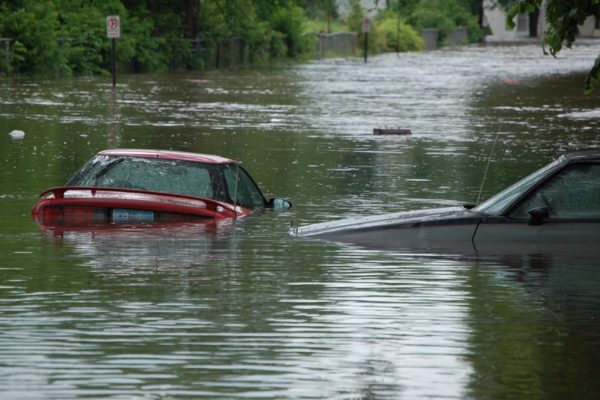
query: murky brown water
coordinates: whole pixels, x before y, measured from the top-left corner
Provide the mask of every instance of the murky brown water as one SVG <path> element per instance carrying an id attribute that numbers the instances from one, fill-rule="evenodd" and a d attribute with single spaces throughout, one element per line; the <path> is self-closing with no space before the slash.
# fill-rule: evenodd
<path id="1" fill-rule="evenodd" d="M 542 56 L 539 47 L 505 48 L 469 48 L 373 57 L 366 66 L 361 59 L 341 59 L 266 69 L 146 76 L 121 76 L 114 91 L 110 79 L 96 78 L 50 81 L 0 78 L 0 398 L 201 398 L 322 399 L 505 398 L 594 398 L 600 388 L 600 266 L 596 260 L 538 254 L 513 254 L 492 258 L 383 252 L 289 237 L 289 224 L 304 224 L 353 215 L 412 209 L 476 200 L 492 144 L 498 139 L 482 197 L 486 197 L 566 151 L 599 145 L 600 95 L 582 96 L 582 81 L 600 46 L 588 42 L 554 59 Z M 268 195 L 290 196 L 295 207 L 287 213 L 265 212 L 242 221 L 217 226 L 187 225 L 150 229 L 44 232 L 33 223 L 28 212 L 42 190 L 65 182 L 74 170 L 95 152 L 108 147 L 150 147 L 213 153 L 241 160 Z M 411 128 L 413 135 L 402 137 L 372 136 L 373 127 Z M 24 140 L 12 140 L 7 134 L 14 128 L 26 131 Z"/>

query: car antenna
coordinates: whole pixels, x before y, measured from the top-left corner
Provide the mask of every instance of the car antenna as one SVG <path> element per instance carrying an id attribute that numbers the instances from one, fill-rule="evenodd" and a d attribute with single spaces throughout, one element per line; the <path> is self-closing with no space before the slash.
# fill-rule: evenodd
<path id="1" fill-rule="evenodd" d="M 503 122 L 502 120 L 499 128 L 496 134 L 494 141 L 487 163 L 482 181 L 479 191 L 476 203 L 476 205 L 479 205 L 480 200 L 482 193 L 487 174 L 493 155 L 499 136 L 501 130 L 502 128 Z"/>

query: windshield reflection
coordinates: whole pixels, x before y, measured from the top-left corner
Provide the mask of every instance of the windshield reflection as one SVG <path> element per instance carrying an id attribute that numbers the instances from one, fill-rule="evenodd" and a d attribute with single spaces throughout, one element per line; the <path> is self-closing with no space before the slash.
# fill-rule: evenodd
<path id="1" fill-rule="evenodd" d="M 547 176 L 549 171 L 555 168 L 560 163 L 559 159 L 553 162 L 520 180 L 506 189 L 493 196 L 473 209 L 474 211 L 481 212 L 492 215 L 500 215 L 505 211 L 519 198 L 526 194 L 533 187 Z"/>

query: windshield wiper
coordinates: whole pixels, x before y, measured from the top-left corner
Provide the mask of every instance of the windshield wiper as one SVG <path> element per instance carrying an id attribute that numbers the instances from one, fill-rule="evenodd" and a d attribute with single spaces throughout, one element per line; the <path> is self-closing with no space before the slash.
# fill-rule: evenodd
<path id="1" fill-rule="evenodd" d="M 123 161 L 124 161 L 125 158 L 116 158 L 105 165 L 94 177 L 94 181 L 92 186 L 97 186 L 97 183 L 98 179 L 105 175 L 110 169 L 112 167 Z"/>

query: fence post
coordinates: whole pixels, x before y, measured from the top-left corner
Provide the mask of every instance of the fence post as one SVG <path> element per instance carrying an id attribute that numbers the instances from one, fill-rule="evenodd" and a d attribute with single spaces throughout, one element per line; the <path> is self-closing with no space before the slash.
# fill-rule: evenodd
<path id="1" fill-rule="evenodd" d="M 4 51 L 5 59 L 7 66 L 10 66 L 10 42 L 13 40 L 10 38 L 0 38 L 0 42 L 4 43 Z"/>
<path id="2" fill-rule="evenodd" d="M 217 41 L 216 54 L 216 69 L 219 69 L 220 67 L 220 59 L 221 41 L 219 40 Z"/>
<path id="3" fill-rule="evenodd" d="M 319 50 L 319 54 L 320 58 L 324 58 L 325 52 L 324 46 L 325 48 L 324 41 L 324 35 L 320 33 L 318 34 L 319 42 L 318 46 Z"/>

